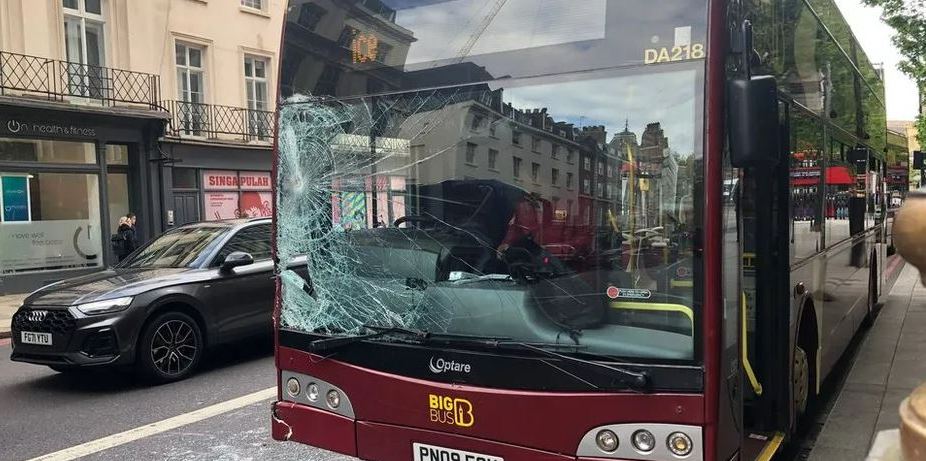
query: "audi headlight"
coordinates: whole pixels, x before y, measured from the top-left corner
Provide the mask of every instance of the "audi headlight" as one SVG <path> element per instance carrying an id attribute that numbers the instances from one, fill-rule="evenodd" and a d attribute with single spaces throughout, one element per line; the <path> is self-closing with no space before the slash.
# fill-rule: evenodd
<path id="1" fill-rule="evenodd" d="M 90 315 L 110 313 L 121 311 L 127 308 L 131 303 L 133 299 L 132 297 L 123 297 L 76 305 L 76 309 L 85 314 Z"/>

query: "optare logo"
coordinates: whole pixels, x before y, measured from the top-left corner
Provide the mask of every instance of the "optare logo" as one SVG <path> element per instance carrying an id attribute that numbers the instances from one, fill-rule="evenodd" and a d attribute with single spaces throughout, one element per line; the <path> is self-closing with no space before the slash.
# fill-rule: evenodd
<path id="1" fill-rule="evenodd" d="M 439 357 L 437 358 L 431 356 L 429 363 L 429 367 L 430 371 L 436 374 L 440 374 L 446 372 L 451 372 L 470 373 L 471 369 L 470 365 L 453 361 L 449 361 Z"/>
<path id="2" fill-rule="evenodd" d="M 22 126 L 21 123 L 15 120 L 9 120 L 7 124 L 7 126 L 8 130 L 12 133 L 17 133 L 21 130 Z"/>

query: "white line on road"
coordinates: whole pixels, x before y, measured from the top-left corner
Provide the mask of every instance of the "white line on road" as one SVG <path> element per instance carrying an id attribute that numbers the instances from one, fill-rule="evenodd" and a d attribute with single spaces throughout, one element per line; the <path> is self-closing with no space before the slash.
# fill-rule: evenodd
<path id="1" fill-rule="evenodd" d="M 216 404 L 190 412 L 135 428 L 31 459 L 30 461 L 69 461 L 150 436 L 161 433 L 194 423 L 265 400 L 276 397 L 277 393 L 276 386 Z"/>

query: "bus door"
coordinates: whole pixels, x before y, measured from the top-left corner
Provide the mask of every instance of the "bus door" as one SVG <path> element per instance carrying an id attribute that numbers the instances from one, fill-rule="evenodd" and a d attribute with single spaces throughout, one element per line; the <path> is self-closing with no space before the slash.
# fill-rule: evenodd
<path id="1" fill-rule="evenodd" d="M 758 447 L 755 453 L 764 452 L 773 442 L 776 448 L 791 426 L 790 301 L 788 294 L 789 278 L 789 215 L 791 207 L 790 180 L 790 142 L 787 106 L 780 103 L 781 155 L 778 165 L 771 171 L 767 168 L 746 168 L 742 170 L 737 207 L 740 245 L 739 272 L 741 296 L 741 333 L 745 438 L 743 451 L 748 453 L 750 447 Z"/>

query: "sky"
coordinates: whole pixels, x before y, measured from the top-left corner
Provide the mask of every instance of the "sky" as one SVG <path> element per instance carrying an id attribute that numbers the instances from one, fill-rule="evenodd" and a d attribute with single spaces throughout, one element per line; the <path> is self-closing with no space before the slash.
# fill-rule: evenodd
<path id="1" fill-rule="evenodd" d="M 898 70 L 896 66 L 902 57 L 891 42 L 894 30 L 880 20 L 880 9 L 865 6 L 858 0 L 835 0 L 864 50 L 872 63 L 883 63 L 885 70 L 885 79 L 887 114 L 889 120 L 912 120 L 916 117 L 918 109 L 917 89 L 912 80 Z"/>

